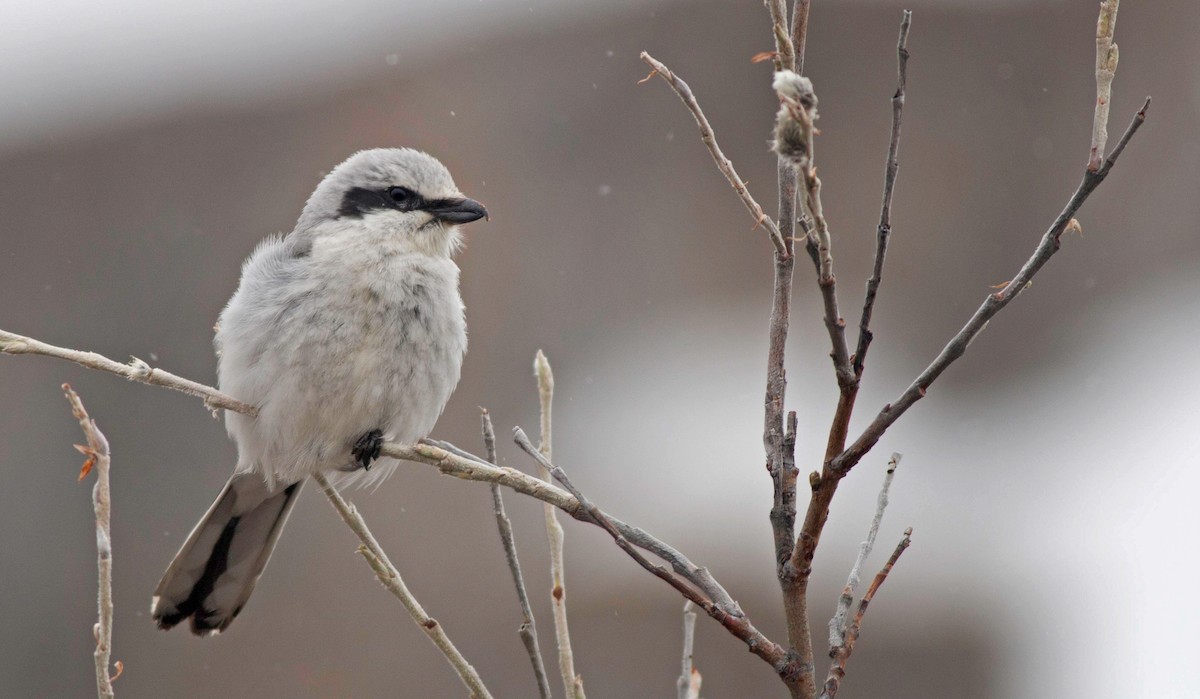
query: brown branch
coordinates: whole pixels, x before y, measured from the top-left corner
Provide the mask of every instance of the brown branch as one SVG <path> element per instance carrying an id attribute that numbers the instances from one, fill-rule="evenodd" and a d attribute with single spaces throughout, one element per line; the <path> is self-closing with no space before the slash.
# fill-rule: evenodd
<path id="1" fill-rule="evenodd" d="M 844 644 L 846 636 L 846 619 L 854 600 L 854 595 L 860 581 L 861 571 L 873 548 L 885 510 L 889 502 L 888 495 L 895 472 L 901 459 L 901 453 L 893 453 L 889 461 L 884 480 L 877 498 L 876 510 L 869 529 L 867 537 L 860 545 L 859 551 L 839 599 L 835 612 L 829 623 L 830 656 L 834 657 L 840 647 Z"/>
<path id="2" fill-rule="evenodd" d="M 891 425 L 915 403 L 925 396 L 930 385 L 955 361 L 964 354 L 971 341 L 985 328 L 989 320 L 1016 298 L 1030 283 L 1034 277 L 1060 248 L 1060 238 L 1076 214 L 1092 193 L 1107 176 L 1126 146 L 1145 121 L 1150 102 L 1148 97 L 1112 152 L 1097 171 L 1085 170 L 1082 180 L 1062 211 L 1043 236 L 1032 254 L 1016 275 L 1003 289 L 988 295 L 974 314 L 964 326 L 946 345 L 938 356 L 896 400 L 886 405 L 857 439 L 831 462 L 830 469 L 837 478 L 844 476 L 882 436 Z"/>
<path id="3" fill-rule="evenodd" d="M 898 87 L 893 99 L 893 123 L 885 174 L 885 184 L 873 274 L 868 282 L 856 352 L 852 363 L 847 351 L 844 322 L 839 316 L 835 282 L 831 269 L 828 278 L 822 276 L 822 259 L 816 235 L 807 236 L 807 249 L 817 271 L 825 312 L 824 318 L 833 348 L 831 354 L 839 387 L 839 397 L 831 424 L 821 472 L 810 475 L 811 496 L 791 563 L 799 579 L 793 594 L 803 597 L 807 595 L 807 579 L 811 572 L 811 565 L 840 477 L 830 469 L 830 463 L 845 450 L 850 423 L 858 392 L 866 354 L 872 337 L 869 324 L 882 272 L 890 230 L 890 207 L 898 167 L 897 156 L 907 76 L 907 39 L 911 22 L 911 11 L 903 13 L 897 45 L 898 63 Z M 813 174 L 815 193 L 810 188 L 810 199 L 815 197 L 819 211 L 820 184 Z"/>
<path id="4" fill-rule="evenodd" d="M 795 0 L 792 22 L 792 40 L 795 56 L 795 63 L 794 72 L 803 75 L 806 49 L 806 42 L 810 4 L 810 0 Z"/>
<path id="5" fill-rule="evenodd" d="M 611 535 L 616 544 L 642 567 L 674 588 L 747 645 L 750 651 L 772 666 L 782 679 L 791 686 L 795 682 L 799 669 L 785 650 L 756 629 L 742 610 L 716 582 L 706 569 L 696 567 L 675 550 L 638 529 L 633 528 L 601 511 L 575 488 L 561 468 L 557 467 L 536 449 L 519 427 L 514 432 L 514 441 L 540 465 L 548 469 L 571 494 L 555 504 L 576 519 L 599 526 Z M 468 464 L 452 464 L 454 460 L 461 458 L 439 449 L 442 455 L 437 466 L 445 473 L 462 477 L 460 467 Z M 647 560 L 636 548 L 642 548 L 663 557 L 672 564 L 670 570 Z M 384 447 L 384 454 L 397 455 L 401 450 Z M 482 475 L 476 465 L 470 463 L 469 470 Z M 518 489 L 521 479 L 509 479 Z M 428 445 L 416 445 L 418 452 L 423 447 L 428 449 Z M 554 491 L 542 491 L 546 495 L 552 495 Z"/>
<path id="6" fill-rule="evenodd" d="M 912 528 L 908 528 L 904 531 L 904 536 L 885 565 L 875 577 L 861 601 L 854 618 L 846 631 L 843 645 L 830 654 L 833 660 L 820 699 L 834 699 L 840 687 L 840 683 L 845 675 L 845 668 L 861 630 L 861 625 L 869 604 L 880 587 L 884 582 L 900 556 L 911 543 Z"/>
<path id="7" fill-rule="evenodd" d="M 112 588 L 112 554 L 110 520 L 111 510 L 110 469 L 111 459 L 108 441 L 96 424 L 89 416 L 78 395 L 69 385 L 64 383 L 62 388 L 71 406 L 73 416 L 78 420 L 86 438 L 87 446 L 75 445 L 77 450 L 87 457 L 79 477 L 81 481 L 94 468 L 96 475 L 96 483 L 93 489 L 93 502 L 96 521 L 96 531 L 98 578 L 98 622 L 93 629 L 96 642 L 94 661 L 98 695 L 100 699 L 113 699 L 114 693 L 112 682 L 124 670 L 121 661 L 116 662 L 116 675 L 109 674 L 112 639 L 113 613 Z"/>
<path id="8" fill-rule="evenodd" d="M 518 633 L 530 659 L 540 696 L 544 699 L 549 699 L 552 695 L 540 648 L 536 625 L 517 553 L 511 522 L 506 513 L 501 490 L 499 484 L 491 483 L 490 487 L 493 499 L 494 512 L 506 559 L 514 584 L 521 609 L 523 622 L 518 629 Z M 481 409 L 481 419 L 484 443 L 488 461 L 494 465 L 497 464 L 494 429 L 487 409 Z"/>
<path id="9" fill-rule="evenodd" d="M 717 143 L 712 128 L 688 85 L 665 65 L 643 51 L 640 55 L 641 59 L 652 67 L 653 71 L 649 77 L 657 74 L 669 84 L 692 114 L 698 126 L 702 142 L 706 145 L 718 168 L 737 193 L 755 221 L 755 227 L 762 226 L 766 228 L 777 253 L 781 255 L 788 255 L 788 248 L 778 226 L 765 212 L 752 196 L 730 161 L 724 154 Z"/>
<path id="10" fill-rule="evenodd" d="M 872 274 L 867 283 L 856 348 L 853 359 L 854 376 L 860 380 L 864 372 L 865 360 L 873 335 L 869 328 L 877 294 L 881 281 L 891 229 L 891 204 L 898 171 L 898 150 L 906 92 L 908 52 L 907 43 L 912 13 L 906 9 L 903 14 L 897 46 L 898 62 L 898 85 L 892 100 L 892 128 L 885 168 L 885 178 L 880 218 L 877 230 L 877 243 Z"/>
<path id="11" fill-rule="evenodd" d="M 776 71 L 783 70 L 795 70 L 796 58 L 788 21 L 786 0 L 767 0 L 766 2 L 772 21 L 772 27 L 776 48 L 774 55 L 775 59 L 774 63 Z"/>

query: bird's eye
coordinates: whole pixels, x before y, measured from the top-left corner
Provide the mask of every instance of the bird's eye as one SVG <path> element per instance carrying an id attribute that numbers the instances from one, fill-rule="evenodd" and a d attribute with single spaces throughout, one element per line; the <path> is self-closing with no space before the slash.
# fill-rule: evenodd
<path id="1" fill-rule="evenodd" d="M 419 198 L 417 194 L 411 190 L 403 187 L 391 187 L 388 192 L 394 203 L 402 210 L 410 210 L 418 204 Z"/>

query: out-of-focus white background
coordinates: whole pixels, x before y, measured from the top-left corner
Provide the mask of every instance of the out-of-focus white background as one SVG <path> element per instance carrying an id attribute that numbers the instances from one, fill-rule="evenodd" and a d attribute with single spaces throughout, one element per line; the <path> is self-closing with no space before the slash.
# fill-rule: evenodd
<path id="1" fill-rule="evenodd" d="M 319 177 L 355 149 L 392 144 L 424 148 L 447 163 L 464 191 L 488 204 L 493 221 L 471 226 L 460 261 L 472 343 L 462 382 L 435 434 L 478 451 L 478 405 L 490 407 L 500 430 L 537 427 L 531 356 L 544 347 L 557 370 L 556 458 L 601 506 L 666 538 L 717 574 L 768 636 L 785 637 L 774 578 L 760 437 L 771 249 L 712 165 L 683 106 L 636 58 L 646 48 L 691 82 L 723 145 L 762 203 L 773 203 L 774 159 L 765 147 L 775 106 L 769 66 L 749 59 L 772 46 L 766 10 L 758 2 L 329 2 L 93 3 L 61 1 L 0 4 L 0 232 L 0 328 L 121 358 L 132 354 L 199 381 L 214 380 L 210 327 L 236 283 L 239 262 L 265 234 L 288 230 Z M 1156 97 L 1149 122 L 1080 217 L 1084 230 L 889 434 L 841 487 L 816 564 L 813 614 L 824 623 L 867 526 L 888 452 L 905 453 L 873 565 L 879 564 L 907 525 L 915 541 L 873 604 L 842 691 L 845 697 L 1182 697 L 1196 694 L 1196 556 L 1197 428 L 1200 177 L 1200 6 L 1150 0 L 1123 7 L 1116 32 L 1121 51 L 1110 129 L 1115 140 L 1147 93 Z M 77 387 L 114 446 L 115 656 L 128 668 L 116 687 L 122 696 L 461 696 L 459 681 L 353 552 L 355 542 L 314 489 L 304 495 L 252 602 L 227 633 L 212 640 L 156 631 L 146 612 L 156 579 L 231 470 L 235 450 L 196 400 L 42 358 L 0 357 L 0 693 L 6 696 L 83 696 L 91 691 L 95 574 L 89 486 L 76 483 L 78 434 L 58 385 Z M 1093 100 L 1095 2 L 935 2 L 917 1 L 893 239 L 855 431 L 904 388 L 995 285 L 1010 278 L 1075 186 L 1087 155 Z M 487 489 L 412 466 L 375 492 L 351 492 L 414 590 L 500 696 L 531 696 L 534 686 L 515 630 L 520 619 L 494 528 Z M 819 161 L 845 315 L 856 317 L 870 263 L 890 114 L 900 2 L 814 2 L 807 66 L 821 99 Z M 677 674 L 681 600 L 622 555 L 598 529 L 567 522 L 568 593 L 579 669 L 592 696 L 668 695 Z M 816 469 L 835 395 L 816 288 L 807 262 L 798 266 L 787 406 L 800 412 L 800 468 Z M 700 619 L 696 654 L 708 697 L 781 695 L 772 673 L 714 623 Z M 540 504 L 508 497 L 550 667 L 554 665 Z M 507 443 L 506 464 L 533 466 Z"/>

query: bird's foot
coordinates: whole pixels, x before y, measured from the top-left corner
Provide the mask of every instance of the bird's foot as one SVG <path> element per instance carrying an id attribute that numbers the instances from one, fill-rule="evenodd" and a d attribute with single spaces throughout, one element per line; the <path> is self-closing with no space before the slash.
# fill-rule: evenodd
<path id="1" fill-rule="evenodd" d="M 351 452 L 356 465 L 365 470 L 369 470 L 371 462 L 379 458 L 384 440 L 382 430 L 375 429 L 361 435 L 354 445 Z"/>

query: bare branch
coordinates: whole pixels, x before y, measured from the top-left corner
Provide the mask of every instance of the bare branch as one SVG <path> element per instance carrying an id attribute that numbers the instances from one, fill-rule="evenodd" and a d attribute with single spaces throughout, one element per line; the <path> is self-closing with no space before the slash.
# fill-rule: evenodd
<path id="1" fill-rule="evenodd" d="M 398 598 L 414 620 L 446 658 L 469 690 L 472 699 L 490 699 L 490 694 L 475 670 L 452 643 L 440 623 L 430 617 L 408 589 L 397 570 L 379 544 L 354 506 L 343 498 L 322 474 L 317 473 L 314 478 L 343 520 L 362 542 L 357 551 L 367 562 L 385 588 Z"/>
<path id="2" fill-rule="evenodd" d="M 606 514 L 602 517 L 609 522 L 627 542 L 664 559 L 677 574 L 702 591 L 693 601 L 734 636 L 745 643 L 750 651 L 769 664 L 790 688 L 794 686 L 803 669 L 793 655 L 758 631 L 737 603 L 715 579 L 707 568 L 697 566 L 679 551 L 645 531 Z M 400 460 L 430 465 L 447 475 L 462 479 L 499 484 L 557 507 L 579 521 L 600 525 L 574 496 L 546 481 L 507 467 L 493 465 L 460 449 L 448 450 L 430 443 L 404 444 L 385 443 L 381 448 L 381 455 Z M 356 528 L 356 512 L 330 487 L 323 475 L 316 477 L 330 502 L 361 540 L 364 534 Z M 389 576 L 387 557 L 364 542 L 367 561 L 378 574 L 376 562 L 383 566 Z M 214 395 L 232 406 L 242 406 L 247 413 L 251 409 L 208 386 L 201 386 L 205 390 L 192 395 Z M 122 369 L 100 364 L 87 366 L 124 376 Z M 542 459 L 541 454 L 530 445 L 529 449 Z"/>
<path id="3" fill-rule="evenodd" d="M 677 699 L 700 699 L 699 694 L 702 681 L 701 675 L 694 665 L 693 656 L 695 625 L 697 614 L 691 601 L 685 601 L 683 612 L 683 640 L 682 669 L 681 674 L 677 681 Z"/>
<path id="4" fill-rule="evenodd" d="M 581 522 L 595 524 L 581 508 L 573 496 L 559 488 L 515 469 L 493 466 L 482 459 L 448 443 L 428 438 L 415 445 L 384 444 L 381 453 L 398 459 L 431 465 L 439 469 L 441 473 L 462 479 L 501 484 L 516 491 L 551 504 Z M 677 573 L 702 590 L 712 599 L 736 617 L 743 613 L 727 592 L 713 577 L 707 568 L 697 566 L 677 550 L 641 529 L 627 524 L 611 515 L 606 514 L 625 538 L 635 545 L 667 561 Z"/>
<path id="5" fill-rule="evenodd" d="M 495 483 L 490 483 L 496 520 L 506 558 L 515 587 L 521 609 L 523 621 L 518 630 L 519 635 L 528 653 L 538 687 L 540 698 L 548 699 L 552 696 L 546 671 L 540 649 L 535 622 L 517 553 L 511 522 L 506 514 L 500 486 Z M 481 409 L 481 417 L 484 443 L 488 461 L 493 465 L 497 464 L 494 429 L 487 409 Z"/>
<path id="6" fill-rule="evenodd" d="M 796 57 L 789 26 L 787 14 L 787 0 L 766 0 L 766 4 L 770 13 L 772 21 L 772 29 L 776 46 L 775 59 L 775 71 L 786 70 L 795 70 Z"/>
<path id="7" fill-rule="evenodd" d="M 553 506 L 546 504 L 544 508 L 544 519 L 549 543 L 552 581 L 551 599 L 558 650 L 559 667 L 568 699 L 585 699 L 582 678 L 576 673 L 569 631 L 566 597 L 564 549 L 564 533 Z M 534 369 L 537 380 L 540 408 L 541 438 L 540 452 L 548 459 L 552 448 L 552 408 L 554 384 L 552 370 L 544 353 L 538 349 L 534 363 Z M 549 471 L 543 468 L 540 472 L 541 479 L 548 482 L 552 479 Z"/>
<path id="8" fill-rule="evenodd" d="M 787 429 L 782 442 L 779 457 L 779 466 L 772 471 L 774 487 L 774 504 L 770 514 L 774 536 L 777 568 L 778 575 L 782 578 L 789 574 L 783 569 L 789 564 L 794 546 L 794 525 L 796 514 L 796 483 L 798 472 L 795 462 L 795 452 L 797 416 L 795 411 L 789 411 L 787 418 Z M 775 456 L 773 452 L 768 452 L 768 469 L 772 468 Z"/>
<path id="9" fill-rule="evenodd" d="M 789 256 L 788 248 L 777 225 L 764 211 L 747 189 L 744 182 L 736 172 L 730 160 L 724 155 L 717 142 L 711 127 L 688 85 L 665 65 L 643 51 L 640 55 L 642 60 L 652 67 L 651 77 L 656 74 L 660 76 L 670 85 L 692 114 L 698 126 L 702 142 L 706 145 L 718 167 L 727 180 L 737 193 L 755 220 L 757 226 L 765 226 L 778 255 Z"/>
<path id="10" fill-rule="evenodd" d="M 864 370 L 865 360 L 873 335 L 869 328 L 878 289 L 880 285 L 891 231 L 891 204 L 898 171 L 898 150 L 906 92 L 908 52 L 907 41 L 912 15 L 911 11 L 904 10 L 897 46 L 898 62 L 898 85 L 892 100 L 893 113 L 891 135 L 885 167 L 885 178 L 880 218 L 877 230 L 877 244 L 872 275 L 867 282 L 863 308 L 859 325 L 859 334 L 853 360 L 854 377 L 861 379 Z"/>
<path id="11" fill-rule="evenodd" d="M 911 543 L 912 528 L 908 528 L 904 531 L 904 536 L 885 565 L 875 577 L 861 601 L 854 618 L 846 632 L 845 643 L 832 654 L 833 660 L 820 699 L 834 699 L 845 675 L 845 668 L 861 630 L 861 624 L 870 602 L 891 571 L 900 556 Z"/>
<path id="12" fill-rule="evenodd" d="M 893 453 L 889 461 L 884 480 L 877 499 L 877 507 L 866 540 L 861 543 L 858 555 L 852 567 L 846 584 L 840 596 L 836 611 L 829 624 L 829 640 L 831 657 L 845 644 L 846 632 L 846 618 L 853 603 L 855 591 L 860 581 L 862 567 L 872 551 L 883 516 L 888 503 L 888 493 L 896 470 L 901 459 L 901 454 Z"/>
<path id="13" fill-rule="evenodd" d="M 785 682 L 794 682 L 799 669 L 783 648 L 769 639 L 756 629 L 742 610 L 705 568 L 698 568 L 674 549 L 644 532 L 606 514 L 576 491 L 564 472 L 544 457 L 518 427 L 513 433 L 516 443 L 571 491 L 571 496 L 560 505 L 556 505 L 578 520 L 599 526 L 612 536 L 617 545 L 644 568 L 670 585 L 720 623 L 732 634 L 747 644 L 749 650 L 771 665 Z M 430 457 L 437 455 L 436 466 L 444 473 L 473 479 L 487 479 L 473 462 L 457 463 L 460 459 L 443 450 L 420 444 L 415 447 L 418 461 L 425 461 Z M 645 559 L 634 547 L 655 553 L 669 562 L 674 573 Z M 391 448 L 385 444 L 384 453 L 390 455 L 407 453 L 407 447 Z M 510 482 L 523 492 L 526 486 L 514 478 Z M 542 491 L 549 496 L 554 493 Z"/>
<path id="14" fill-rule="evenodd" d="M 804 65 L 806 49 L 806 42 L 810 4 L 810 0 L 795 0 L 792 22 L 792 43 L 794 48 L 795 60 L 794 72 L 804 75 Z"/>
<path id="15" fill-rule="evenodd" d="M 51 345 L 31 338 L 0 330 L 0 354 L 34 354 L 65 359 L 88 368 L 96 369 L 122 376 L 132 381 L 169 388 L 201 398 L 209 409 L 222 408 L 249 415 L 256 415 L 256 408 L 209 387 L 150 366 L 145 362 L 135 357 L 126 365 L 92 352 L 83 352 Z"/>
<path id="16" fill-rule="evenodd" d="M 1100 168 L 1103 161 L 1107 139 L 1107 124 L 1110 110 L 1111 88 L 1118 62 L 1119 54 L 1117 44 L 1113 42 L 1119 0 L 1101 0 L 1096 37 L 1096 69 L 1097 99 L 1094 116 L 1092 137 L 1088 167 L 1088 171 L 1095 172 Z"/>
<path id="17" fill-rule="evenodd" d="M 886 405 L 858 438 L 831 462 L 831 468 L 839 477 L 849 471 L 882 436 L 890 426 L 916 402 L 925 396 L 928 388 L 951 364 L 964 354 L 971 341 L 986 327 L 988 321 L 1026 289 L 1034 277 L 1059 249 L 1061 236 L 1082 205 L 1107 176 L 1128 143 L 1145 121 L 1150 102 L 1148 97 L 1143 106 L 1137 113 L 1115 148 L 1097 171 L 1086 170 L 1078 187 L 1062 211 L 1043 236 L 1033 253 L 1016 275 L 1004 288 L 988 295 L 967 323 L 947 344 L 938 356 L 895 401 Z"/>
<path id="18" fill-rule="evenodd" d="M 71 406 L 73 416 L 78 420 L 86 438 L 87 446 L 76 445 L 76 449 L 87 457 L 79 477 L 81 481 L 94 468 L 96 475 L 96 483 L 93 489 L 93 501 L 96 523 L 98 582 L 98 622 L 93 629 L 97 644 L 94 654 L 94 661 L 98 696 L 102 699 L 113 699 L 114 693 L 112 681 L 116 676 L 110 676 L 109 669 L 111 652 L 113 615 L 112 586 L 112 555 L 110 521 L 111 507 L 109 474 L 111 459 L 108 441 L 96 424 L 89 416 L 78 395 L 69 385 L 64 383 L 62 388 Z M 116 664 L 117 676 L 121 674 L 123 667 L 119 660 Z"/>

